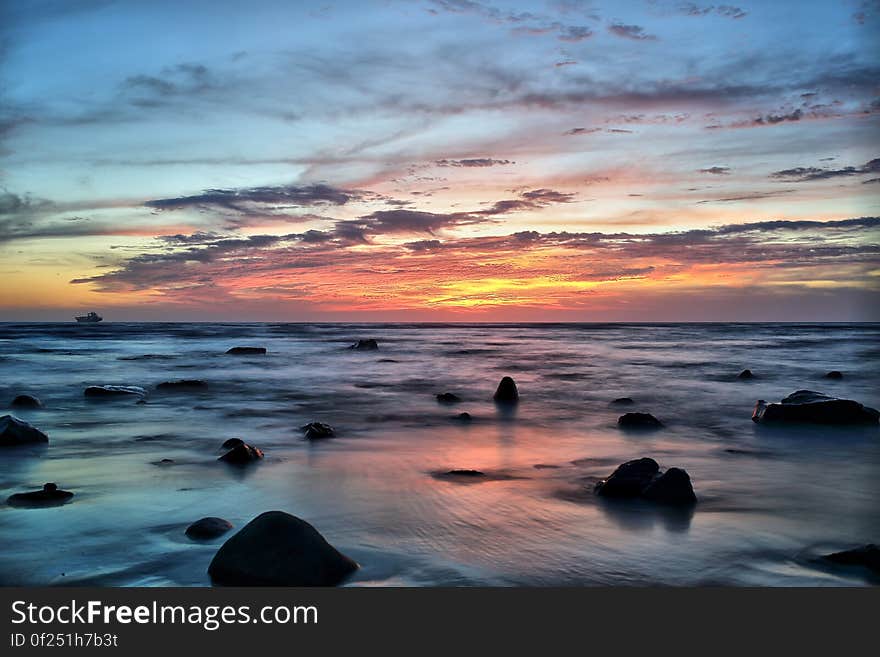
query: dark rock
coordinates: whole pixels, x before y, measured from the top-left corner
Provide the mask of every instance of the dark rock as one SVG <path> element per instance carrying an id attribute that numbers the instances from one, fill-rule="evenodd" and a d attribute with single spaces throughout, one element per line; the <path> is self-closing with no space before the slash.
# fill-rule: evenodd
<path id="1" fill-rule="evenodd" d="M 241 444 L 237 445 L 217 459 L 226 463 L 236 465 L 243 465 L 258 461 L 264 457 L 263 452 L 259 449 L 242 442 Z"/>
<path id="2" fill-rule="evenodd" d="M 452 393 L 446 392 L 445 393 L 436 394 L 436 398 L 439 403 L 448 404 L 455 404 L 461 402 L 461 398 Z"/>
<path id="3" fill-rule="evenodd" d="M 754 376 L 750 369 L 746 369 L 741 372 L 740 373 L 737 378 L 742 379 L 750 379 L 754 378 Z"/>
<path id="4" fill-rule="evenodd" d="M 465 412 L 462 412 L 456 416 L 457 421 L 468 423 L 472 421 L 472 417 L 469 413 Z"/>
<path id="5" fill-rule="evenodd" d="M 168 458 L 164 458 L 160 460 L 153 462 L 154 465 L 161 466 L 163 467 L 172 465 L 176 462 L 172 459 Z"/>
<path id="6" fill-rule="evenodd" d="M 785 398 L 779 403 L 768 403 L 762 399 L 757 402 L 752 415 L 753 422 L 768 423 L 808 423 L 849 425 L 856 424 L 877 424 L 880 419 L 880 412 L 852 400 L 838 399 L 816 392 L 805 390 L 800 390 Z"/>
<path id="7" fill-rule="evenodd" d="M 233 347 L 227 350 L 226 354 L 235 355 L 260 355 L 268 353 L 266 347 L 239 346 L 237 347 Z"/>
<path id="8" fill-rule="evenodd" d="M 448 476 L 475 477 L 481 477 L 485 476 L 485 473 L 481 471 L 470 469 L 455 469 L 444 473 Z"/>
<path id="9" fill-rule="evenodd" d="M 39 399 L 33 396 L 25 394 L 16 396 L 11 403 L 11 408 L 24 409 L 34 409 L 41 408 L 44 406 Z"/>
<path id="10" fill-rule="evenodd" d="M 74 495 L 72 492 L 60 490 L 55 483 L 45 483 L 42 490 L 13 494 L 6 500 L 10 506 L 21 507 L 41 507 L 62 505 L 71 499 Z"/>
<path id="11" fill-rule="evenodd" d="M 659 428 L 664 427 L 662 423 L 652 415 L 647 413 L 631 412 L 619 417 L 618 421 L 618 425 L 625 428 L 639 428 L 644 429 Z"/>
<path id="12" fill-rule="evenodd" d="M 30 424 L 11 415 L 0 416 L 0 446 L 13 446 L 37 443 L 48 443 L 48 436 L 44 433 Z"/>
<path id="13" fill-rule="evenodd" d="M 319 422 L 312 422 L 301 427 L 305 435 L 305 438 L 311 440 L 317 440 L 335 437 L 335 431 L 333 427 L 327 424 Z"/>
<path id="14" fill-rule="evenodd" d="M 628 397 L 622 397 L 613 400 L 610 404 L 619 405 L 631 405 L 635 403 L 633 399 Z"/>
<path id="15" fill-rule="evenodd" d="M 221 448 L 229 450 L 241 445 L 245 444 L 243 440 L 239 438 L 230 438 L 223 442 Z"/>
<path id="16" fill-rule="evenodd" d="M 665 504 L 678 505 L 694 504 L 697 500 L 688 473 L 683 469 L 672 467 L 652 481 L 643 492 L 642 496 L 652 501 Z"/>
<path id="17" fill-rule="evenodd" d="M 350 349 L 361 350 L 378 350 L 378 342 L 374 339 L 360 339 L 354 344 L 349 347 Z"/>
<path id="18" fill-rule="evenodd" d="M 186 536 L 194 540 L 209 540 L 219 537 L 233 528 L 232 524 L 224 519 L 216 517 L 205 517 L 191 524 L 185 531 Z"/>
<path id="19" fill-rule="evenodd" d="M 510 404 L 514 404 L 518 402 L 519 398 L 518 390 L 515 382 L 510 376 L 504 376 L 501 380 L 493 397 L 494 401 L 498 403 Z"/>
<path id="20" fill-rule="evenodd" d="M 843 378 L 843 374 L 839 371 L 830 371 L 824 375 L 824 378 L 835 380 L 840 380 Z"/>
<path id="21" fill-rule="evenodd" d="M 597 483 L 594 490 L 603 497 L 629 498 L 639 497 L 659 473 L 659 464 L 651 458 L 641 458 L 623 463 L 607 478 Z"/>
<path id="22" fill-rule="evenodd" d="M 359 567 L 355 562 L 332 547 L 317 530 L 305 521 L 281 511 L 271 511 L 259 515 L 223 544 L 214 557 L 208 569 L 213 582 L 223 585 L 243 586 L 336 586 Z"/>
<path id="23" fill-rule="evenodd" d="M 137 386 L 97 385 L 95 386 L 88 386 L 84 392 L 85 397 L 98 398 L 115 398 L 129 396 L 137 396 L 141 397 L 145 396 L 146 392 L 144 388 Z"/>
<path id="24" fill-rule="evenodd" d="M 169 391 L 178 390 L 199 390 L 207 388 L 208 385 L 206 381 L 195 379 L 188 379 L 184 380 L 168 381 L 160 383 L 156 386 L 157 390 Z"/>
<path id="25" fill-rule="evenodd" d="M 846 565 L 862 566 L 871 570 L 876 573 L 880 573 L 880 547 L 874 544 L 869 544 L 858 548 L 830 554 L 823 557 L 824 559 L 837 564 Z"/>

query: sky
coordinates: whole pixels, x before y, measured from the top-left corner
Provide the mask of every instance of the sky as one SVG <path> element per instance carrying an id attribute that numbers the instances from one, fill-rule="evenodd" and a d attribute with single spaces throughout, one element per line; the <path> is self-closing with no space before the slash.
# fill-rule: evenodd
<path id="1" fill-rule="evenodd" d="M 880 2 L 859 0 L 735 2 L 504 2 L 493 0 L 360 0 L 353 2 L 227 1 L 0 1 L 0 321 L 66 320 L 93 309 L 112 321 L 880 321 Z"/>

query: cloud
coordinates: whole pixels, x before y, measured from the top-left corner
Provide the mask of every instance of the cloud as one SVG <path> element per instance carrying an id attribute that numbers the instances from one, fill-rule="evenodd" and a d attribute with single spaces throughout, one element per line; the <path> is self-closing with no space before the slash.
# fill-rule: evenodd
<path id="1" fill-rule="evenodd" d="M 293 207 L 310 207 L 318 205 L 340 206 L 363 197 L 361 192 L 340 189 L 324 184 L 314 184 L 301 186 L 295 185 L 238 189 L 210 189 L 196 195 L 151 200 L 143 203 L 147 207 L 159 210 L 178 210 L 188 208 L 196 208 L 220 210 L 241 213 L 253 212 L 258 208 L 268 211 L 281 210 Z"/>
<path id="2" fill-rule="evenodd" d="M 470 159 L 444 159 L 436 160 L 435 165 L 443 167 L 480 167 L 503 166 L 516 163 L 506 159 L 480 158 L 472 158 Z"/>
<path id="3" fill-rule="evenodd" d="M 798 167 L 774 172 L 770 174 L 770 178 L 792 182 L 809 182 L 813 181 L 867 174 L 880 173 L 880 158 L 875 158 L 861 166 L 849 166 L 837 169 L 830 169 L 815 167 Z"/>
<path id="4" fill-rule="evenodd" d="M 704 168 L 699 170 L 700 173 L 704 173 L 716 175 L 729 175 L 731 171 L 729 167 L 723 166 L 711 166 L 713 167 Z"/>
<path id="5" fill-rule="evenodd" d="M 608 28 L 609 32 L 619 37 L 637 41 L 656 40 L 657 36 L 646 33 L 643 27 L 637 25 L 618 23 L 613 23 Z"/>
<path id="6" fill-rule="evenodd" d="M 740 19 L 747 16 L 747 12 L 740 8 L 735 6 L 728 5 L 712 6 L 714 5 L 703 6 L 692 3 L 683 3 L 679 8 L 682 13 L 691 16 L 706 16 L 713 13 L 719 16 L 735 19 Z"/>

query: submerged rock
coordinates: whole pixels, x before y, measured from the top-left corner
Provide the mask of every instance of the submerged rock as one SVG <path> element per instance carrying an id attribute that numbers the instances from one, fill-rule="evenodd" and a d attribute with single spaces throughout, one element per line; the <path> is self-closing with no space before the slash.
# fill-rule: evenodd
<path id="1" fill-rule="evenodd" d="M 454 404 L 462 402 L 461 398 L 452 393 L 446 392 L 445 393 L 436 394 L 436 398 L 439 403 L 448 404 Z"/>
<path id="2" fill-rule="evenodd" d="M 232 529 L 233 525 L 228 521 L 224 519 L 216 517 L 205 517 L 191 524 L 185 531 L 186 536 L 194 540 L 209 540 L 220 536 Z"/>
<path id="3" fill-rule="evenodd" d="M 754 378 L 754 376 L 750 369 L 746 369 L 739 373 L 739 374 L 737 378 L 740 379 L 750 379 Z"/>
<path id="4" fill-rule="evenodd" d="M 42 490 L 13 494 L 6 500 L 10 506 L 23 507 L 34 507 L 57 506 L 65 503 L 71 499 L 74 495 L 72 492 L 60 490 L 55 483 L 45 483 Z"/>
<path id="5" fill-rule="evenodd" d="M 231 347 L 226 352 L 227 355 L 261 355 L 267 353 L 267 349 L 263 347 L 243 346 Z"/>
<path id="6" fill-rule="evenodd" d="M 821 393 L 807 390 L 800 390 L 785 398 L 779 403 L 768 403 L 762 399 L 757 402 L 752 415 L 752 421 L 763 423 L 808 423 L 849 425 L 856 424 L 877 424 L 880 419 L 880 412 L 853 400 L 834 398 Z"/>
<path id="7" fill-rule="evenodd" d="M 305 438 L 311 440 L 317 440 L 335 437 L 335 431 L 333 427 L 327 424 L 319 422 L 312 422 L 301 427 L 305 435 Z"/>
<path id="8" fill-rule="evenodd" d="M 229 450 L 238 446 L 245 444 L 243 440 L 239 438 L 230 438 L 223 442 L 221 448 Z"/>
<path id="9" fill-rule="evenodd" d="M 857 548 L 830 554 L 823 557 L 826 560 L 836 564 L 862 566 L 868 568 L 876 573 L 880 573 L 880 547 L 874 544 L 869 544 Z"/>
<path id="10" fill-rule="evenodd" d="M 843 378 L 843 374 L 839 371 L 830 371 L 824 375 L 824 378 L 835 380 L 840 380 Z"/>
<path id="11" fill-rule="evenodd" d="M 456 469 L 445 472 L 445 475 L 450 476 L 473 477 L 481 477 L 486 476 L 484 472 L 472 469 Z"/>
<path id="12" fill-rule="evenodd" d="M 214 557 L 208 569 L 213 582 L 223 585 L 240 586 L 335 586 L 358 568 L 356 563 L 330 545 L 314 527 L 302 519 L 280 511 L 269 511 L 258 516 L 223 544 Z"/>
<path id="13" fill-rule="evenodd" d="M 697 501 L 689 475 L 685 470 L 675 467 L 671 467 L 652 481 L 642 493 L 645 498 L 659 503 L 680 505 L 692 504 Z"/>
<path id="14" fill-rule="evenodd" d="M 378 342 L 374 339 L 359 339 L 359 340 L 348 348 L 358 350 L 378 350 Z"/>
<path id="15" fill-rule="evenodd" d="M 238 465 L 243 465 L 258 461 L 264 457 L 264 453 L 259 449 L 242 442 L 231 449 L 225 454 L 217 459 L 229 464 Z"/>
<path id="16" fill-rule="evenodd" d="M 42 408 L 43 406 L 42 402 L 37 398 L 33 396 L 25 394 L 16 396 L 11 403 L 11 408 L 24 409 L 33 409 Z"/>
<path id="17" fill-rule="evenodd" d="M 518 390 L 515 382 L 510 376 L 505 376 L 500 381 L 493 398 L 495 402 L 506 404 L 514 404 L 518 402 L 519 398 Z"/>
<path id="18" fill-rule="evenodd" d="M 674 505 L 691 505 L 697 502 L 688 473 L 683 469 L 673 467 L 662 473 L 656 460 L 646 457 L 626 462 L 621 465 L 607 478 L 597 483 L 593 489 L 600 496 L 614 498 L 637 498 L 649 500 L 656 503 Z"/>
<path id="19" fill-rule="evenodd" d="M 89 386 L 84 390 L 85 397 L 98 398 L 109 398 L 131 396 L 137 396 L 142 397 L 146 395 L 146 391 L 143 387 L 135 386 L 99 385 Z"/>
<path id="20" fill-rule="evenodd" d="M 199 390 L 207 388 L 208 384 L 206 381 L 197 379 L 186 379 L 182 380 L 168 381 L 160 383 L 156 386 L 157 390 L 169 391 L 178 390 Z"/>
<path id="21" fill-rule="evenodd" d="M 632 405 L 635 403 L 633 399 L 629 397 L 622 397 L 615 399 L 610 403 L 614 405 Z"/>
<path id="22" fill-rule="evenodd" d="M 454 417 L 459 421 L 464 423 L 468 423 L 472 421 L 472 416 L 467 412 L 463 412 Z"/>
<path id="23" fill-rule="evenodd" d="M 22 420 L 11 415 L 0 416 L 0 446 L 14 446 L 38 443 L 47 443 L 49 439 L 47 435 L 32 425 Z"/>
<path id="24" fill-rule="evenodd" d="M 631 412 L 623 415 L 618 418 L 618 425 L 625 428 L 640 428 L 644 429 L 659 428 L 663 427 L 663 423 L 649 413 Z"/>

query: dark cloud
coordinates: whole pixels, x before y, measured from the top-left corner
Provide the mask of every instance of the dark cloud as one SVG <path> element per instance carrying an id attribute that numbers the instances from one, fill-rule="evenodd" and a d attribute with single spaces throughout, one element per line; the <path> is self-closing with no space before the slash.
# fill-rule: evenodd
<path id="1" fill-rule="evenodd" d="M 736 6 L 726 5 L 715 6 L 711 5 L 698 5 L 694 3 L 684 3 L 678 8 L 685 14 L 691 16 L 706 16 L 712 14 L 734 19 L 739 19 L 743 18 L 748 14 L 744 10 Z"/>
<path id="2" fill-rule="evenodd" d="M 796 109 L 792 111 L 784 113 L 773 113 L 755 118 L 752 122 L 755 125 L 771 125 L 786 122 L 795 122 L 800 120 L 805 115 L 801 109 Z"/>
<path id="3" fill-rule="evenodd" d="M 558 37 L 559 40 L 569 42 L 579 42 L 593 36 L 593 30 L 586 26 L 562 26 L 560 30 Z"/>
<path id="4" fill-rule="evenodd" d="M 196 195 L 150 200 L 143 204 L 148 207 L 159 210 L 175 210 L 189 208 L 217 209 L 239 213 L 253 212 L 256 206 L 288 208 L 293 207 L 307 207 L 319 205 L 328 205 L 339 206 L 361 198 L 363 194 L 356 191 L 339 189 L 325 184 L 315 184 L 302 186 L 296 185 L 239 189 L 212 189 Z"/>
<path id="5" fill-rule="evenodd" d="M 725 166 L 711 166 L 713 167 L 704 168 L 699 170 L 700 173 L 704 173 L 716 175 L 726 175 L 730 174 L 730 168 Z"/>
<path id="6" fill-rule="evenodd" d="M 506 159 L 480 158 L 471 158 L 469 159 L 446 159 L 436 160 L 435 165 L 443 167 L 480 167 L 503 166 L 516 163 Z"/>
<path id="7" fill-rule="evenodd" d="M 806 182 L 867 174 L 880 173 L 880 158 L 875 158 L 861 166 L 856 167 L 851 166 L 835 169 L 830 169 L 815 167 L 798 167 L 774 172 L 770 174 L 771 178 L 792 182 Z"/>
<path id="8" fill-rule="evenodd" d="M 609 32 L 619 37 L 638 41 L 657 40 L 657 36 L 646 33 L 643 27 L 636 25 L 617 23 L 613 23 L 608 28 Z"/>

